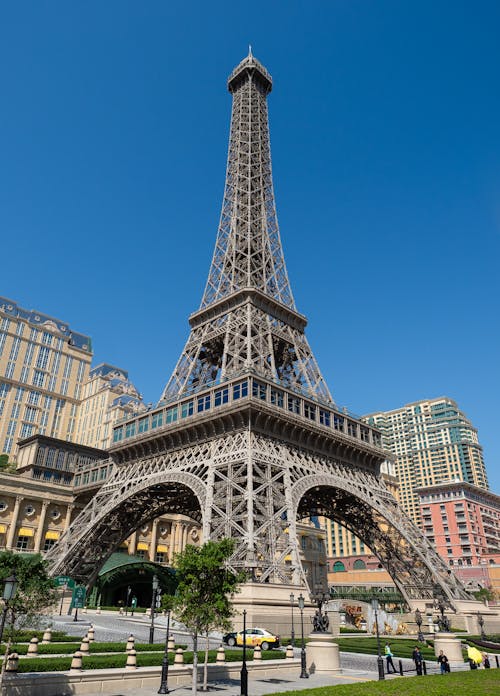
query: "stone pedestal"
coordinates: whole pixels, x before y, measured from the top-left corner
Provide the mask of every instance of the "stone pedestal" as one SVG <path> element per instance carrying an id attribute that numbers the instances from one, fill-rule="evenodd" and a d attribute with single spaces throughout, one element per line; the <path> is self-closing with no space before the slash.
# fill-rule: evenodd
<path id="1" fill-rule="evenodd" d="M 442 650 L 448 659 L 451 665 L 463 664 L 464 660 L 461 645 L 461 640 L 457 638 L 455 634 L 451 633 L 437 632 L 434 637 L 434 647 L 436 658 Z"/>
<path id="2" fill-rule="evenodd" d="M 308 636 L 310 637 L 306 647 L 306 659 L 307 669 L 311 674 L 318 673 L 337 673 L 341 672 L 340 665 L 339 646 L 334 641 L 332 633 L 318 633 L 314 632 Z"/>

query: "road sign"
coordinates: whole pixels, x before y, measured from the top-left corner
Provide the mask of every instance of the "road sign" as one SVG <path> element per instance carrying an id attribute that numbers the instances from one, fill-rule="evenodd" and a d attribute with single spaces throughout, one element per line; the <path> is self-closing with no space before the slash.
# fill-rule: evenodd
<path id="1" fill-rule="evenodd" d="M 72 607 L 76 609 L 83 608 L 85 604 L 86 594 L 86 590 L 85 586 L 77 586 L 73 589 L 72 602 Z"/>
<path id="2" fill-rule="evenodd" d="M 62 575 L 64 576 L 56 576 L 54 579 L 57 586 L 62 587 L 73 589 L 75 586 L 75 580 L 69 577 L 70 576 L 66 576 Z"/>

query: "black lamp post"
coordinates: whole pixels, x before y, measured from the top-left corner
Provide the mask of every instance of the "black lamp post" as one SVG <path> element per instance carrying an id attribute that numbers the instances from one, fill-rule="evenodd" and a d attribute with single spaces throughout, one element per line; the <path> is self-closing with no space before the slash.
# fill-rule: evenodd
<path id="1" fill-rule="evenodd" d="M 414 617 L 418 628 L 418 641 L 422 643 L 426 642 L 423 634 L 421 629 L 422 623 L 422 617 L 421 612 L 417 609 L 416 609 Z"/>
<path id="2" fill-rule="evenodd" d="M 295 640 L 294 621 L 294 601 L 295 597 L 293 593 L 290 594 L 291 610 L 291 644 L 294 648 L 295 646 Z"/>
<path id="3" fill-rule="evenodd" d="M 152 590 L 151 613 L 151 619 L 149 635 L 149 644 L 153 644 L 154 640 L 154 621 L 156 605 L 156 599 L 157 591 L 159 586 L 158 577 L 154 573 L 152 580 Z"/>
<path id="4" fill-rule="evenodd" d="M 240 687 L 241 696 L 248 696 L 248 672 L 246 664 L 246 641 L 247 637 L 246 632 L 246 610 L 243 610 L 243 658 L 241 671 L 240 676 Z"/>
<path id="5" fill-rule="evenodd" d="M 480 628 L 480 635 L 482 640 L 486 639 L 486 634 L 484 630 L 484 619 L 481 613 L 478 610 L 477 615 L 478 619 L 477 617 L 478 624 Z"/>
<path id="6" fill-rule="evenodd" d="M 164 655 L 162 660 L 161 683 L 160 688 L 158 691 L 159 694 L 169 694 L 168 683 L 168 669 L 169 665 L 168 650 L 169 633 L 170 621 L 170 608 L 167 611 L 167 624 L 165 646 L 165 650 Z"/>
<path id="7" fill-rule="evenodd" d="M 300 678 L 308 678 L 309 676 L 307 672 L 306 665 L 306 657 L 304 637 L 304 628 L 303 613 L 305 602 L 302 592 L 298 598 L 298 605 L 300 610 L 301 620 L 301 671 Z"/>
<path id="8" fill-rule="evenodd" d="M 131 588 L 130 584 L 127 588 L 125 612 L 126 617 L 128 614 L 129 600 L 131 592 Z"/>
<path id="9" fill-rule="evenodd" d="M 385 676 L 383 660 L 381 653 L 380 639 L 378 621 L 378 612 L 379 604 L 377 599 L 372 599 L 371 604 L 374 611 L 375 617 L 376 632 L 377 642 L 377 655 L 378 676 L 379 680 L 384 680 Z"/>
<path id="10" fill-rule="evenodd" d="M 7 613 L 10 607 L 10 602 L 15 596 L 18 582 L 16 577 L 14 573 L 12 575 L 4 579 L 3 582 L 4 586 L 3 591 L 3 596 L 4 604 L 0 626 L 0 645 L 2 641 L 5 624 Z"/>

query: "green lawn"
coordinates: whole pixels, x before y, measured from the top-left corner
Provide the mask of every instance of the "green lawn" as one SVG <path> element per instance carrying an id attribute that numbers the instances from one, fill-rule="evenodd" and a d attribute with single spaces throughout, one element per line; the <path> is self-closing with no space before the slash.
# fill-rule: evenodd
<path id="1" fill-rule="evenodd" d="M 498 696 L 500 692 L 500 671 L 494 669 L 477 671 L 452 673 L 445 675 L 435 675 L 423 677 L 407 677 L 382 681 L 308 689 L 300 691 L 284 692 L 280 694 L 273 693 L 273 696 L 333 696 L 447 696 L 454 694 L 460 694 L 460 696 Z"/>

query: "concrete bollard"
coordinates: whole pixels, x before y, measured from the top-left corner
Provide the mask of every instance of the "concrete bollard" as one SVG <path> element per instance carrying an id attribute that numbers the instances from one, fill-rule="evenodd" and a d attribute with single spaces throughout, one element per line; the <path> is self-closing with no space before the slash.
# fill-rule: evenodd
<path id="1" fill-rule="evenodd" d="M 133 635 L 134 634 L 130 634 L 126 645 L 126 652 L 130 652 L 129 651 L 134 649 L 135 647 L 135 639 Z"/>
<path id="2" fill-rule="evenodd" d="M 170 653 L 176 652 L 175 651 L 175 641 L 174 636 L 170 635 L 168 639 L 167 647 L 167 651 Z"/>
<path id="3" fill-rule="evenodd" d="M 87 637 L 90 643 L 91 643 L 95 641 L 95 629 L 93 625 L 94 624 L 91 624 L 89 630 L 88 628 Z"/>
<path id="4" fill-rule="evenodd" d="M 82 656 L 81 652 L 77 651 L 76 651 L 73 656 L 70 668 L 70 671 L 81 671 L 82 669 Z"/>
<path id="5" fill-rule="evenodd" d="M 254 661 L 258 661 L 262 660 L 262 650 L 260 645 L 256 645 L 254 648 L 253 659 Z"/>
<path id="6" fill-rule="evenodd" d="M 12 674 L 17 672 L 19 663 L 19 657 L 18 653 L 14 652 L 9 654 L 6 665 L 5 671 Z"/>
<path id="7" fill-rule="evenodd" d="M 136 654 L 137 654 L 135 649 L 131 649 L 128 653 L 127 658 L 125 669 L 128 670 L 133 670 L 137 669 L 137 661 Z"/>
<path id="8" fill-rule="evenodd" d="M 85 605 L 82 610 L 83 615 L 84 614 L 87 614 L 87 605 Z"/>
<path id="9" fill-rule="evenodd" d="M 101 608 L 102 607 L 98 606 L 97 605 L 96 614 L 101 614 Z"/>
<path id="10" fill-rule="evenodd" d="M 221 644 L 217 650 L 216 661 L 217 664 L 224 664 L 225 662 L 225 650 L 222 644 Z"/>
<path id="11" fill-rule="evenodd" d="M 33 637 L 30 641 L 27 652 L 28 656 L 37 656 L 38 654 L 38 638 L 34 637 Z"/>
<path id="12" fill-rule="evenodd" d="M 294 651 L 293 646 L 289 644 L 286 649 L 285 658 L 286 659 L 294 659 Z"/>
<path id="13" fill-rule="evenodd" d="M 184 652 L 182 648 L 178 648 L 175 653 L 174 664 L 180 665 L 184 664 Z"/>
<path id="14" fill-rule="evenodd" d="M 41 644 L 49 644 L 51 641 L 52 636 L 52 632 L 50 628 L 48 628 L 44 631 L 42 639 Z"/>
<path id="15" fill-rule="evenodd" d="M 89 641 L 88 637 L 83 637 L 81 643 L 79 650 L 82 654 L 83 655 L 89 655 L 90 651 L 89 645 Z"/>
<path id="16" fill-rule="evenodd" d="M 120 616 L 124 614 L 123 607 L 120 607 L 119 612 L 119 614 Z"/>

